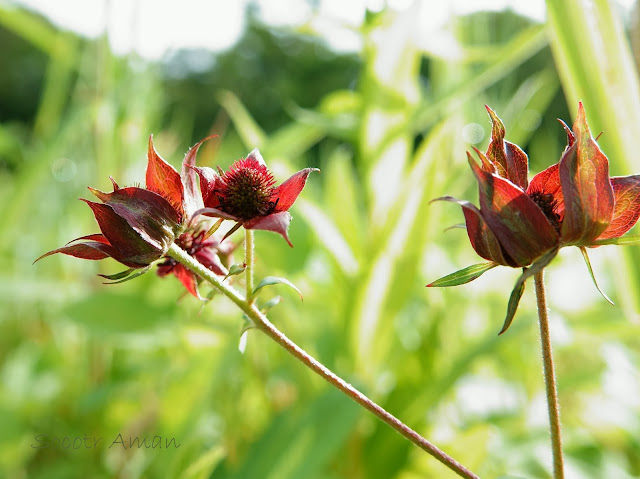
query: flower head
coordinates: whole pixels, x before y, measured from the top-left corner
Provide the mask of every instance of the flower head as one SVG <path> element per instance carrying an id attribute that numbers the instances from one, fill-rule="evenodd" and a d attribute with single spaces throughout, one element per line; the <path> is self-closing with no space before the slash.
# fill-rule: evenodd
<path id="1" fill-rule="evenodd" d="M 217 254 L 226 252 L 231 244 L 223 245 L 217 240 L 206 237 L 204 226 L 207 220 L 197 221 L 192 218 L 194 212 L 203 207 L 195 172 L 191 168 L 195 163 L 195 157 L 199 147 L 206 139 L 199 142 L 186 155 L 182 175 L 158 154 L 150 136 L 147 154 L 146 188 L 136 187 L 120 188 L 112 178 L 113 192 L 103 192 L 93 188 L 88 188 L 102 203 L 83 200 L 91 207 L 102 233 L 84 236 L 71 241 L 68 245 L 46 253 L 35 261 L 52 254 L 61 253 L 84 259 L 98 260 L 110 257 L 130 268 L 126 271 L 113 275 L 100 275 L 117 282 L 128 280 L 147 271 L 153 262 L 164 257 L 171 245 L 175 242 L 197 258 L 208 268 L 220 275 L 226 274 L 226 270 Z M 174 265 L 171 259 L 167 259 L 158 271 L 163 276 L 172 271 L 191 293 L 198 296 L 195 277 L 181 266 Z"/>
<path id="2" fill-rule="evenodd" d="M 456 202 L 462 206 L 468 235 L 472 246 L 479 255 L 489 261 L 483 269 L 476 267 L 465 274 L 463 269 L 428 286 L 448 286 L 471 281 L 498 264 L 525 269 L 514 290 L 504 331 L 511 321 L 526 279 L 542 269 L 551 261 L 561 247 L 578 245 L 588 263 L 585 247 L 594 247 L 622 236 L 636 223 L 640 214 L 640 175 L 610 178 L 608 160 L 592 136 L 586 121 L 584 108 L 581 102 L 573 129 L 562 123 L 567 134 L 568 142 L 559 162 L 534 176 L 530 183 L 527 179 L 528 157 L 518 146 L 504 140 L 505 132 L 504 126 L 493 110 L 487 108 L 493 124 L 491 141 L 485 154 L 476 150 L 481 161 L 479 165 L 468 152 L 469 163 L 479 185 L 480 209 L 468 202 L 446 197 L 439 199 Z"/>
<path id="3" fill-rule="evenodd" d="M 228 266 L 230 262 L 230 257 L 236 245 L 227 239 L 222 241 L 216 236 L 207 235 L 206 221 L 200 223 L 197 228 L 186 230 L 176 241 L 177 245 L 203 265 L 217 275 L 224 276 L 228 274 Z M 157 266 L 157 274 L 162 277 L 171 274 L 177 277 L 186 289 L 195 297 L 200 298 L 198 287 L 198 277 L 184 266 L 172 258 L 166 257 L 164 261 Z"/>
<path id="4" fill-rule="evenodd" d="M 194 167 L 200 178 L 200 185 L 205 208 L 200 211 L 204 215 L 236 221 L 236 225 L 227 235 L 241 226 L 247 229 L 258 229 L 271 231 L 281 234 L 290 246 L 292 245 L 288 237 L 287 230 L 292 217 L 287 211 L 293 204 L 304 187 L 308 176 L 311 172 L 320 170 L 313 168 L 306 168 L 296 173 L 278 187 L 258 150 L 254 149 L 246 158 L 238 160 L 225 172 L 218 168 L 218 172 L 206 167 Z"/>

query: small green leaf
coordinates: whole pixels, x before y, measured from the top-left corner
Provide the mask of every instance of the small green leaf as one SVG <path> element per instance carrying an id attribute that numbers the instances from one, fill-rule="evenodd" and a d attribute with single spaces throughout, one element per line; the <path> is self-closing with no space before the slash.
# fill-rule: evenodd
<path id="1" fill-rule="evenodd" d="M 498 335 L 503 334 L 509 327 L 515 315 L 521 297 L 524 291 L 524 282 L 530 277 L 540 272 L 554 259 L 558 252 L 559 248 L 558 245 L 540 257 L 528 268 L 523 268 L 523 274 L 518 278 L 510 296 L 506 317 L 502 328 Z"/>
<path id="2" fill-rule="evenodd" d="M 242 273 L 246 270 L 246 263 L 242 263 L 240 264 L 233 264 L 229 269 L 229 270 L 228 274 L 224 277 L 223 281 L 225 281 L 229 276 L 238 275 Z"/>
<path id="3" fill-rule="evenodd" d="M 597 282 L 588 257 L 587 252 L 585 247 L 579 247 L 584 259 L 590 275 L 595 286 L 598 291 L 603 297 L 607 301 L 612 305 L 614 305 L 613 301 L 602 291 Z"/>
<path id="4" fill-rule="evenodd" d="M 97 275 L 108 280 L 113 281 L 119 280 L 125 278 L 131 274 L 135 269 L 134 268 L 130 268 L 126 270 L 119 273 L 111 274 L 112 275 L 99 274 Z"/>
<path id="5" fill-rule="evenodd" d="M 516 285 L 512 291 L 509 299 L 506 317 L 501 332 L 500 330 L 499 336 L 503 333 L 508 329 L 512 322 L 516 312 L 519 305 L 520 300 L 524 292 L 525 288 L 525 282 L 519 283 L 517 281 Z"/>
<path id="6" fill-rule="evenodd" d="M 302 301 L 303 300 L 303 296 L 299 289 L 292 283 L 288 280 L 284 278 L 272 276 L 267 276 L 256 286 L 250 298 L 255 298 L 263 287 L 272 285 L 277 284 L 284 284 L 290 287 L 296 291 L 299 295 Z"/>
<path id="7" fill-rule="evenodd" d="M 640 235 L 632 235 L 615 238 L 611 238 L 600 240 L 596 240 L 588 246 L 616 245 L 626 246 L 629 245 L 636 245 L 640 244 Z"/>
<path id="8" fill-rule="evenodd" d="M 475 264 L 450 274 L 435 281 L 427 285 L 427 287 L 446 287 L 455 286 L 471 282 L 481 276 L 485 272 L 499 265 L 497 263 L 489 262 L 482 263 Z"/>
<path id="9" fill-rule="evenodd" d="M 278 304 L 283 300 L 280 296 L 275 296 L 268 301 L 262 306 L 260 307 L 260 311 L 265 314 L 272 308 Z"/>
<path id="10" fill-rule="evenodd" d="M 152 267 L 150 265 L 140 269 L 135 268 L 131 268 L 122 272 L 111 275 L 103 275 L 101 274 L 97 275 L 106 279 L 114 281 L 108 282 L 103 283 L 105 284 L 117 284 L 125 282 L 131 280 L 140 276 L 146 273 Z"/>

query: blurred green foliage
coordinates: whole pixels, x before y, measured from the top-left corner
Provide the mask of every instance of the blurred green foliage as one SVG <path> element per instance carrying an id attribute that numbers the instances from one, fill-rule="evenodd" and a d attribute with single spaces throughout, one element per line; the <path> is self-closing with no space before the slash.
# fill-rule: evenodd
<path id="1" fill-rule="evenodd" d="M 304 303 L 287 287 L 272 288 L 285 300 L 270 311 L 270 317 L 288 336 L 379 403 L 483 477 L 550 477 L 550 455 L 534 303 L 529 291 L 509 333 L 497 338 L 516 271 L 498 267 L 466 287 L 426 291 L 427 282 L 478 261 L 463 231 L 444 229 L 463 220 L 458 207 L 429 201 L 446 194 L 474 201 L 477 193 L 463 153 L 472 144 L 485 149 L 490 128 L 483 105 L 490 104 L 504 120 L 508 139 L 527 149 L 533 173 L 558 160 L 566 139 L 555 118 L 571 119 L 582 97 L 594 131 L 605 130 L 602 142 L 615 172 L 627 175 L 639 169 L 633 142 L 640 141 L 636 75 L 618 19 L 608 2 L 596 2 L 599 22 L 587 29 L 574 22 L 594 20 L 564 14 L 558 2 L 549 1 L 549 25 L 538 25 L 507 11 L 454 18 L 448 28 L 455 54 L 442 54 L 416 41 L 419 17 L 415 11 L 369 13 L 358 31 L 364 46 L 360 54 L 338 54 L 304 30 L 273 29 L 253 20 L 238 45 L 216 56 L 204 51 L 180 51 L 161 64 L 111 54 L 106 37 L 90 41 L 58 30 L 32 13 L 0 6 L 1 67 L 0 96 L 0 477 L 17 478 L 117 477 L 128 478 L 446 478 L 453 474 L 306 370 L 266 338 L 251 330 L 244 355 L 237 350 L 243 319 L 227 300 L 217 296 L 205 306 L 186 296 L 174 278 L 161 279 L 151 274 L 118 286 L 104 286 L 95 273 L 116 273 L 121 265 L 53 257 L 33 266 L 33 259 L 75 237 L 98 231 L 91 214 L 77 198 L 88 184 L 106 190 L 111 175 L 122 185 L 142 182 L 147 135 L 153 132 L 158 151 L 177 167 L 190 145 L 210 132 L 220 135 L 200 150 L 199 164 L 226 166 L 257 146 L 279 180 L 307 165 L 321 168 L 292 209 L 292 250 L 275 234 L 257 232 L 257 280 L 270 274 L 289 278 L 304 292 Z M 624 306 L 612 308 L 595 291 L 577 251 L 565 250 L 547 272 L 568 468 L 576 478 L 640 478 L 640 350 L 637 257 L 604 247 L 590 254 L 602 287 Z M 180 448 L 122 448 L 118 434 L 127 445 L 130 437 L 174 439 Z M 103 438 L 97 447 L 88 448 L 36 447 L 63 437 Z M 209 69 L 189 71 L 189 55 L 211 62 Z M 626 67 L 615 75 L 608 68 L 617 63 Z M 581 35 L 563 35 L 569 24 Z M 604 39 L 605 49 L 585 47 Z"/>

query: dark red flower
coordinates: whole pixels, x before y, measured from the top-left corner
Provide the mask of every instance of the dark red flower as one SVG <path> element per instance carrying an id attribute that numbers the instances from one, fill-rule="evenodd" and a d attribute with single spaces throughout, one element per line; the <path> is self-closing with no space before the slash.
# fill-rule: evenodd
<path id="1" fill-rule="evenodd" d="M 568 144 L 559 162 L 534 176 L 529 184 L 527 180 L 528 157 L 518 146 L 504 140 L 505 130 L 501 121 L 491 109 L 487 108 L 493 124 L 491 141 L 486 154 L 476 150 L 481 162 L 479 166 L 467 152 L 469 163 L 479 185 L 480 209 L 468 202 L 446 197 L 440 199 L 456 202 L 462 206 L 469 238 L 473 248 L 482 257 L 490 261 L 481 273 L 477 266 L 466 275 L 455 273 L 427 286 L 447 286 L 471 281 L 493 266 L 527 267 L 515 288 L 521 296 L 525 280 L 550 262 L 562 246 L 579 246 L 587 260 L 585 247 L 594 247 L 624 234 L 636 223 L 640 214 L 640 175 L 610 178 L 608 160 L 589 131 L 582 102 L 572 130 L 563 123 L 568 139 Z"/>
<path id="2" fill-rule="evenodd" d="M 195 173 L 191 168 L 195 163 L 196 154 L 204 139 L 194 146 L 185 157 L 182 175 L 157 154 L 150 136 L 147 155 L 146 188 L 134 187 L 120 188 L 112 178 L 113 191 L 109 193 L 90 188 L 88 189 L 103 202 L 99 203 L 84 200 L 91 208 L 102 233 L 77 238 L 67 245 L 44 254 L 39 259 L 57 253 L 61 253 L 84 259 L 98 260 L 110 257 L 130 268 L 126 272 L 101 277 L 123 282 L 147 271 L 153 262 L 165 256 L 170 245 L 175 242 L 217 274 L 223 275 L 227 272 L 216 254 L 227 251 L 232 244 L 222 246 L 218 240 L 206 237 L 203 223 L 192 219 L 193 212 L 203 207 Z M 175 266 L 172 259 L 167 259 L 158 272 L 163 276 L 170 272 L 174 273 L 191 293 L 198 297 L 195 276 L 182 267 Z"/>
<path id="3" fill-rule="evenodd" d="M 199 225 L 197 230 L 189 229 L 176 240 L 177 245 L 203 265 L 217 275 L 224 276 L 228 274 L 227 267 L 230 263 L 230 256 L 236 246 L 233 242 L 226 240 L 222 241 L 216 236 L 207 236 L 206 221 Z M 195 274 L 172 258 L 167 257 L 162 263 L 158 264 L 157 273 L 161 277 L 171 274 L 175 275 L 190 293 L 200 299 L 198 288 L 198 279 Z"/>
<path id="4" fill-rule="evenodd" d="M 275 181 L 258 150 L 254 149 L 246 158 L 236 161 L 226 173 L 218 168 L 218 172 L 206 167 L 194 167 L 200 177 L 200 185 L 205 208 L 199 212 L 205 215 L 236 221 L 236 225 L 230 232 L 234 231 L 241 226 L 247 229 L 256 229 L 272 231 L 281 234 L 290 246 L 292 246 L 286 231 L 292 218 L 288 211 L 304 187 L 308 176 L 311 172 L 320 170 L 313 168 L 306 168 L 296 173 L 279 186 L 275 187 Z"/>
<path id="5" fill-rule="evenodd" d="M 178 235 L 185 217 L 183 205 L 183 190 L 180 174 L 157 154 L 150 137 L 148 152 L 148 163 L 146 175 L 147 188 L 133 187 L 120 188 L 112 178 L 113 192 L 107 193 L 90 187 L 89 190 L 103 202 L 98 203 L 82 199 L 91 207 L 102 234 L 93 234 L 72 240 L 69 245 L 56 249 L 45 254 L 37 260 L 58 252 L 83 259 L 98 260 L 110 257 L 130 268 L 127 273 L 115 275 L 119 280 L 128 279 L 130 274 L 139 269 L 146 271 L 152 262 L 162 257 Z M 110 275 L 108 279 L 117 279 Z"/>

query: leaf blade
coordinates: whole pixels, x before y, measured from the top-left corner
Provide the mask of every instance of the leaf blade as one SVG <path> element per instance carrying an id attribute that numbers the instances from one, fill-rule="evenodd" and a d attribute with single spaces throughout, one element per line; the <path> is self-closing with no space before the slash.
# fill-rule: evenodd
<path id="1" fill-rule="evenodd" d="M 604 299 L 612 305 L 614 305 L 614 303 L 604 292 L 599 286 L 595 277 L 588 255 L 585 247 L 579 247 L 592 280 L 598 292 L 602 295 Z"/>
<path id="2" fill-rule="evenodd" d="M 508 305 L 507 312 L 504 323 L 499 335 L 503 334 L 508 329 L 512 322 L 518 307 L 520 299 L 524 291 L 524 282 L 530 277 L 541 272 L 555 257 L 559 250 L 559 246 L 557 246 L 540 257 L 528 268 L 524 268 L 523 272 L 516 282 L 511 294 Z"/>
<path id="3" fill-rule="evenodd" d="M 284 284 L 295 290 L 299 295 L 302 302 L 303 300 L 303 296 L 300 290 L 291 282 L 285 278 L 273 276 L 268 276 L 263 278 L 253 291 L 251 295 L 252 299 L 256 298 L 260 291 L 263 287 L 272 285 L 277 284 Z"/>
<path id="4" fill-rule="evenodd" d="M 623 246 L 632 245 L 636 245 L 640 244 L 640 235 L 632 235 L 628 236 L 615 238 L 610 238 L 598 240 L 593 241 L 589 246 L 617 245 Z"/>
<path id="5" fill-rule="evenodd" d="M 467 267 L 445 276 L 427 285 L 427 287 L 447 287 L 456 286 L 468 283 L 476 279 L 489 270 L 499 265 L 493 262 L 486 262 L 484 263 L 475 264 Z"/>

